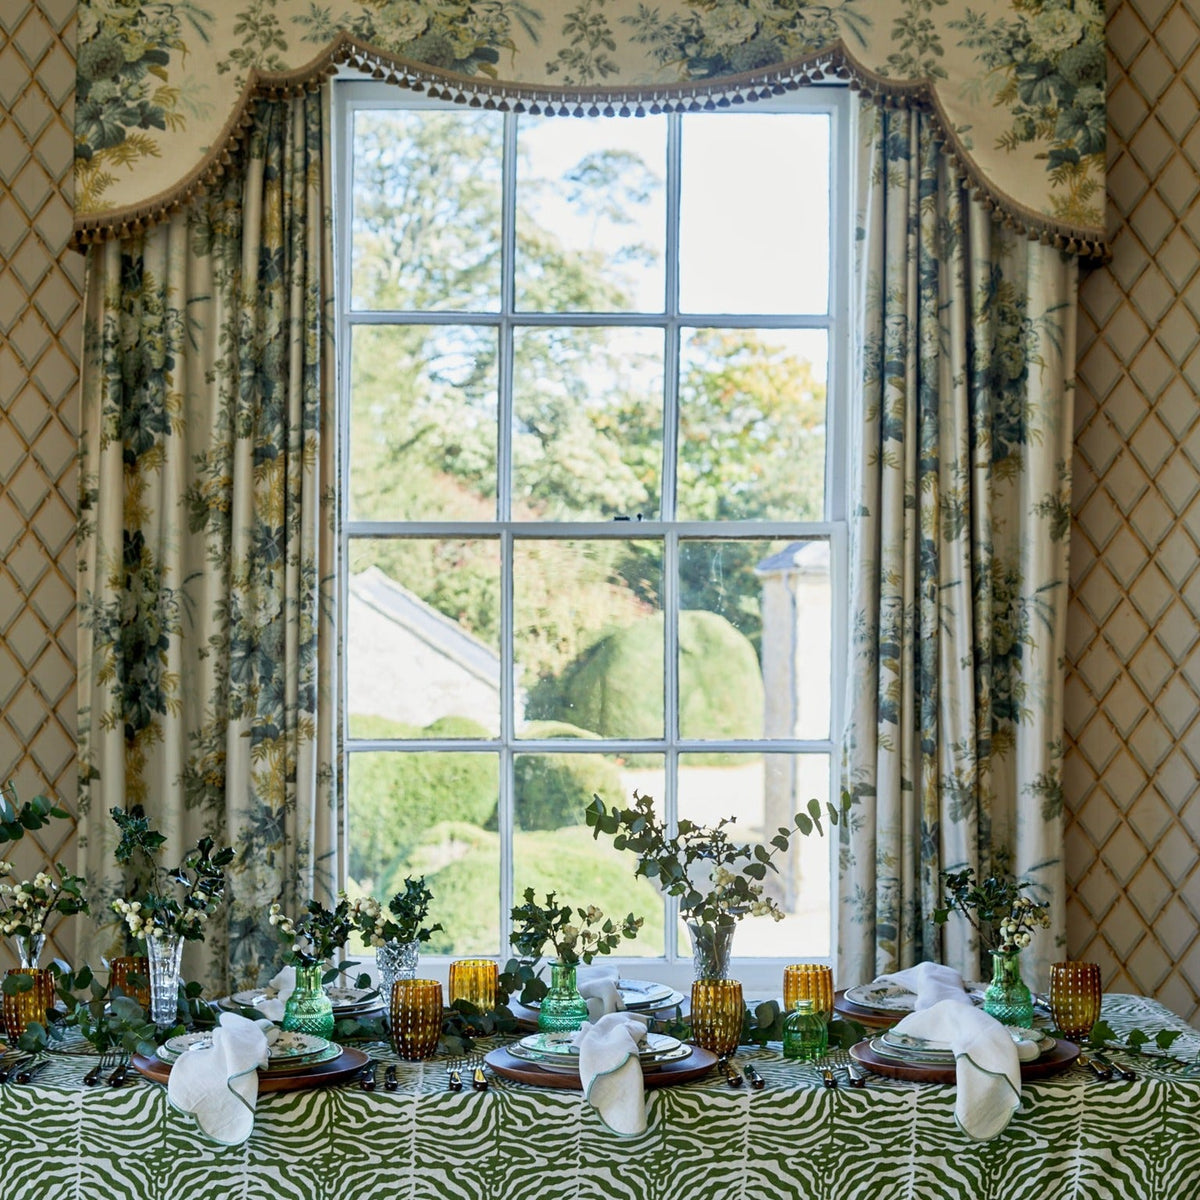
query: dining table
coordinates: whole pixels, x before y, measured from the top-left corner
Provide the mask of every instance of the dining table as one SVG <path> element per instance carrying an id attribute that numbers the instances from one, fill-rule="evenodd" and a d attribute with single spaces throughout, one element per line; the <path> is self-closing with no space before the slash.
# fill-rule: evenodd
<path id="1" fill-rule="evenodd" d="M 124 1087 L 83 1084 L 96 1056 L 56 1053 L 30 1082 L 0 1085 L 0 1199 L 9 1200 L 740 1200 L 1200 1200 L 1200 1033 L 1152 998 L 1117 994 L 1105 996 L 1102 1014 L 1121 1041 L 1132 1029 L 1180 1031 L 1168 1053 L 1110 1050 L 1110 1057 L 1133 1078 L 1102 1080 L 1078 1061 L 1057 1075 L 1023 1085 L 1020 1108 L 1002 1134 L 986 1142 L 972 1141 L 955 1122 L 955 1088 L 870 1075 L 865 1086 L 849 1087 L 844 1049 L 815 1064 L 785 1059 L 778 1044 L 738 1047 L 735 1067 L 755 1066 L 763 1086 L 731 1086 L 725 1072 L 646 1092 L 647 1128 L 639 1137 L 617 1137 L 579 1090 L 531 1086 L 487 1072 L 487 1090 L 450 1089 L 449 1057 L 403 1063 L 382 1043 L 359 1047 L 396 1068 L 394 1089 L 364 1090 L 356 1084 L 259 1094 L 251 1136 L 241 1145 L 223 1146 L 206 1139 L 189 1116 L 171 1108 L 165 1087 L 135 1074 Z M 501 1043 L 494 1039 L 476 1045 L 477 1056 Z"/>

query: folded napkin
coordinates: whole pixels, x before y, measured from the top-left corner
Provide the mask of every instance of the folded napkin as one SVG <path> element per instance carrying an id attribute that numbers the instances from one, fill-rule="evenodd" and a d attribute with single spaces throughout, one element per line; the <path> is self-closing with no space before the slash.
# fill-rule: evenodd
<path id="1" fill-rule="evenodd" d="M 619 990 L 619 972 L 615 966 L 597 965 L 577 967 L 576 983 L 578 990 L 587 1002 L 590 1022 L 597 1022 L 603 1015 L 624 1010 L 625 1006 Z"/>
<path id="2" fill-rule="evenodd" d="M 879 976 L 874 982 L 891 984 L 915 993 L 917 997 L 915 1008 L 921 1010 L 929 1008 L 943 1000 L 947 999 L 970 1004 L 970 998 L 965 989 L 961 974 L 951 968 L 937 963 L 926 961 L 907 969 Z"/>
<path id="3" fill-rule="evenodd" d="M 254 1007 L 262 1013 L 263 1017 L 272 1022 L 278 1022 L 283 1019 L 286 1003 L 295 988 L 295 967 L 289 965 L 283 967 L 268 983 L 267 987 L 275 990 L 275 995 L 269 998 L 264 996 L 255 1001 Z"/>
<path id="4" fill-rule="evenodd" d="M 602 1016 L 593 1023 L 586 1024 L 572 1035 L 572 1040 L 579 1049 L 580 1076 L 585 1097 L 596 1109 L 607 1127 L 621 1136 L 637 1136 L 646 1130 L 644 1078 L 639 1056 L 640 1048 L 646 1037 L 646 1024 L 631 1014 L 614 1012 Z"/>
<path id="5" fill-rule="evenodd" d="M 223 1013 L 210 1043 L 186 1050 L 173 1064 L 168 1081 L 168 1099 L 175 1108 L 194 1115 L 200 1130 L 213 1140 L 226 1145 L 242 1144 L 251 1134 L 258 1091 L 257 1068 L 268 1063 L 268 1021 L 252 1021 L 233 1013 Z"/>
<path id="6" fill-rule="evenodd" d="M 951 997 L 904 1017 L 895 1027 L 895 1031 L 927 1039 L 933 1047 L 949 1049 L 955 1055 L 957 1092 L 955 1114 L 958 1124 L 971 1137 L 981 1141 L 993 1138 L 1005 1129 L 1013 1112 L 1020 1106 L 1021 1086 L 1019 1063 L 1036 1058 L 1039 1052 L 1036 1041 L 1025 1040 L 1017 1044 L 1009 1028 L 974 1006 Z"/>

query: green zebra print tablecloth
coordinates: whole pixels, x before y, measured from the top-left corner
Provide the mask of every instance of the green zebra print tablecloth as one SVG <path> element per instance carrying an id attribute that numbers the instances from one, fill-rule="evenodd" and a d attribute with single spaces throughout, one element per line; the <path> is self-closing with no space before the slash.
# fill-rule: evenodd
<path id="1" fill-rule="evenodd" d="M 190 1119 L 169 1108 L 164 1088 L 142 1080 L 124 1090 L 82 1088 L 82 1075 L 93 1060 L 59 1058 L 31 1084 L 0 1086 L 0 1200 L 548 1200 L 1048 1200 L 1200 1200 L 1200 1077 L 1169 1061 L 1118 1055 L 1137 1070 L 1136 1081 L 1102 1084 L 1080 1068 L 1025 1088 L 1021 1109 L 1003 1135 L 989 1143 L 973 1143 L 955 1126 L 953 1088 L 875 1080 L 866 1089 L 825 1089 L 815 1069 L 784 1060 L 774 1049 L 743 1051 L 767 1079 L 764 1091 L 733 1090 L 719 1079 L 648 1093 L 648 1131 L 640 1138 L 622 1139 L 608 1133 L 579 1093 L 542 1090 L 495 1080 L 487 1093 L 448 1093 L 443 1063 L 401 1064 L 399 1091 L 364 1093 L 355 1086 L 260 1097 L 253 1136 L 241 1147 L 223 1148 L 201 1139 Z M 1190 1059 L 1200 1053 L 1200 1036 L 1159 1004 L 1136 996 L 1109 996 L 1103 1012 L 1115 1029 L 1184 1029 L 1172 1052 Z"/>

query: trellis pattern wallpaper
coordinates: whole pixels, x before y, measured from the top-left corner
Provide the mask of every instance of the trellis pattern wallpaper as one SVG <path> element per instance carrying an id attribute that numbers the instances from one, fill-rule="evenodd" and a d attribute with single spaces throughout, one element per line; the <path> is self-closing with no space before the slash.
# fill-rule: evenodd
<path id="1" fill-rule="evenodd" d="M 83 259 L 71 248 L 75 0 L 41 0 L 38 4 L 0 3 L 0 779 L 14 777 L 23 799 L 47 790 L 73 810 L 75 797 L 75 575 L 76 449 Z M 73 828 L 57 822 L 18 844 L 14 858 L 19 869 L 35 870 L 45 861 L 59 856 L 74 864 Z M 9 965 L 6 946 L 0 950 L 0 967 Z M 70 946 L 53 946 L 55 953 L 70 952 Z"/>
<path id="2" fill-rule="evenodd" d="M 1082 290 L 1068 649 L 1066 790 L 1069 951 L 1104 964 L 1106 987 L 1150 993 L 1196 1023 L 1200 1014 L 1200 435 L 1200 19 L 1186 5 L 1165 0 L 1120 0 L 1108 12 L 1109 233 L 1114 261 L 1086 276 Z M 75 796 L 74 468 L 82 258 L 66 248 L 71 233 L 75 0 L 0 6 L 0 775 L 15 775 L 24 795 L 49 788 L 73 807 Z M 69 832 L 59 827 L 50 843 L 23 842 L 17 861 L 32 868 L 40 855 L 75 858 Z"/>
<path id="3" fill-rule="evenodd" d="M 1200 341 L 1200 11 L 1191 5 L 1160 0 L 1121 0 L 1108 15 L 1109 101 L 1108 229 L 1114 260 L 1085 278 L 1081 291 L 1068 650 L 1064 786 L 1067 804 L 1068 948 L 1072 956 L 1101 962 L 1107 988 L 1146 991 L 1196 1023 L 1200 1013 L 1200 637 Z"/>

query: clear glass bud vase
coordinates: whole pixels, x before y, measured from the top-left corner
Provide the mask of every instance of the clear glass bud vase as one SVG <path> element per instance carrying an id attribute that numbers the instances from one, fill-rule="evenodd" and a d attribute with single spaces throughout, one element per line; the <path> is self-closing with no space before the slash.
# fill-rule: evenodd
<path id="1" fill-rule="evenodd" d="M 558 962 L 551 966 L 551 987 L 541 1002 L 538 1018 L 538 1029 L 542 1032 L 565 1032 L 577 1030 L 588 1020 L 588 1010 L 586 1001 L 578 990 L 576 979 L 576 965 Z"/>
<path id="2" fill-rule="evenodd" d="M 393 941 L 385 943 L 376 949 L 376 963 L 380 981 L 380 993 L 385 1009 L 390 1003 L 393 985 L 398 979 L 415 979 L 419 956 L 419 941 Z"/>
<path id="3" fill-rule="evenodd" d="M 993 971 L 992 979 L 985 991 L 983 1009 L 1003 1024 L 1028 1028 L 1033 1023 L 1033 1006 L 1031 991 L 1021 978 L 1020 967 L 1020 951 L 992 951 Z"/>
<path id="4" fill-rule="evenodd" d="M 731 980 L 732 944 L 737 924 L 717 925 L 687 922 L 687 927 L 691 943 L 695 980 Z"/>
<path id="5" fill-rule="evenodd" d="M 179 933 L 162 931 L 161 936 L 147 936 L 146 941 L 150 986 L 151 1019 L 158 1028 L 171 1027 L 177 1023 L 178 1011 L 178 996 L 181 973 L 181 958 L 184 940 Z"/>
<path id="6" fill-rule="evenodd" d="M 14 935 L 13 940 L 20 968 L 27 970 L 37 968 L 46 938 L 44 933 L 27 935 Z"/>
<path id="7" fill-rule="evenodd" d="M 325 992 L 321 980 L 325 968 L 322 963 L 309 966 L 296 966 L 296 985 L 287 1000 L 281 1026 L 284 1030 L 302 1032 L 325 1038 L 331 1038 L 334 1031 L 334 1018 L 331 1000 Z"/>

